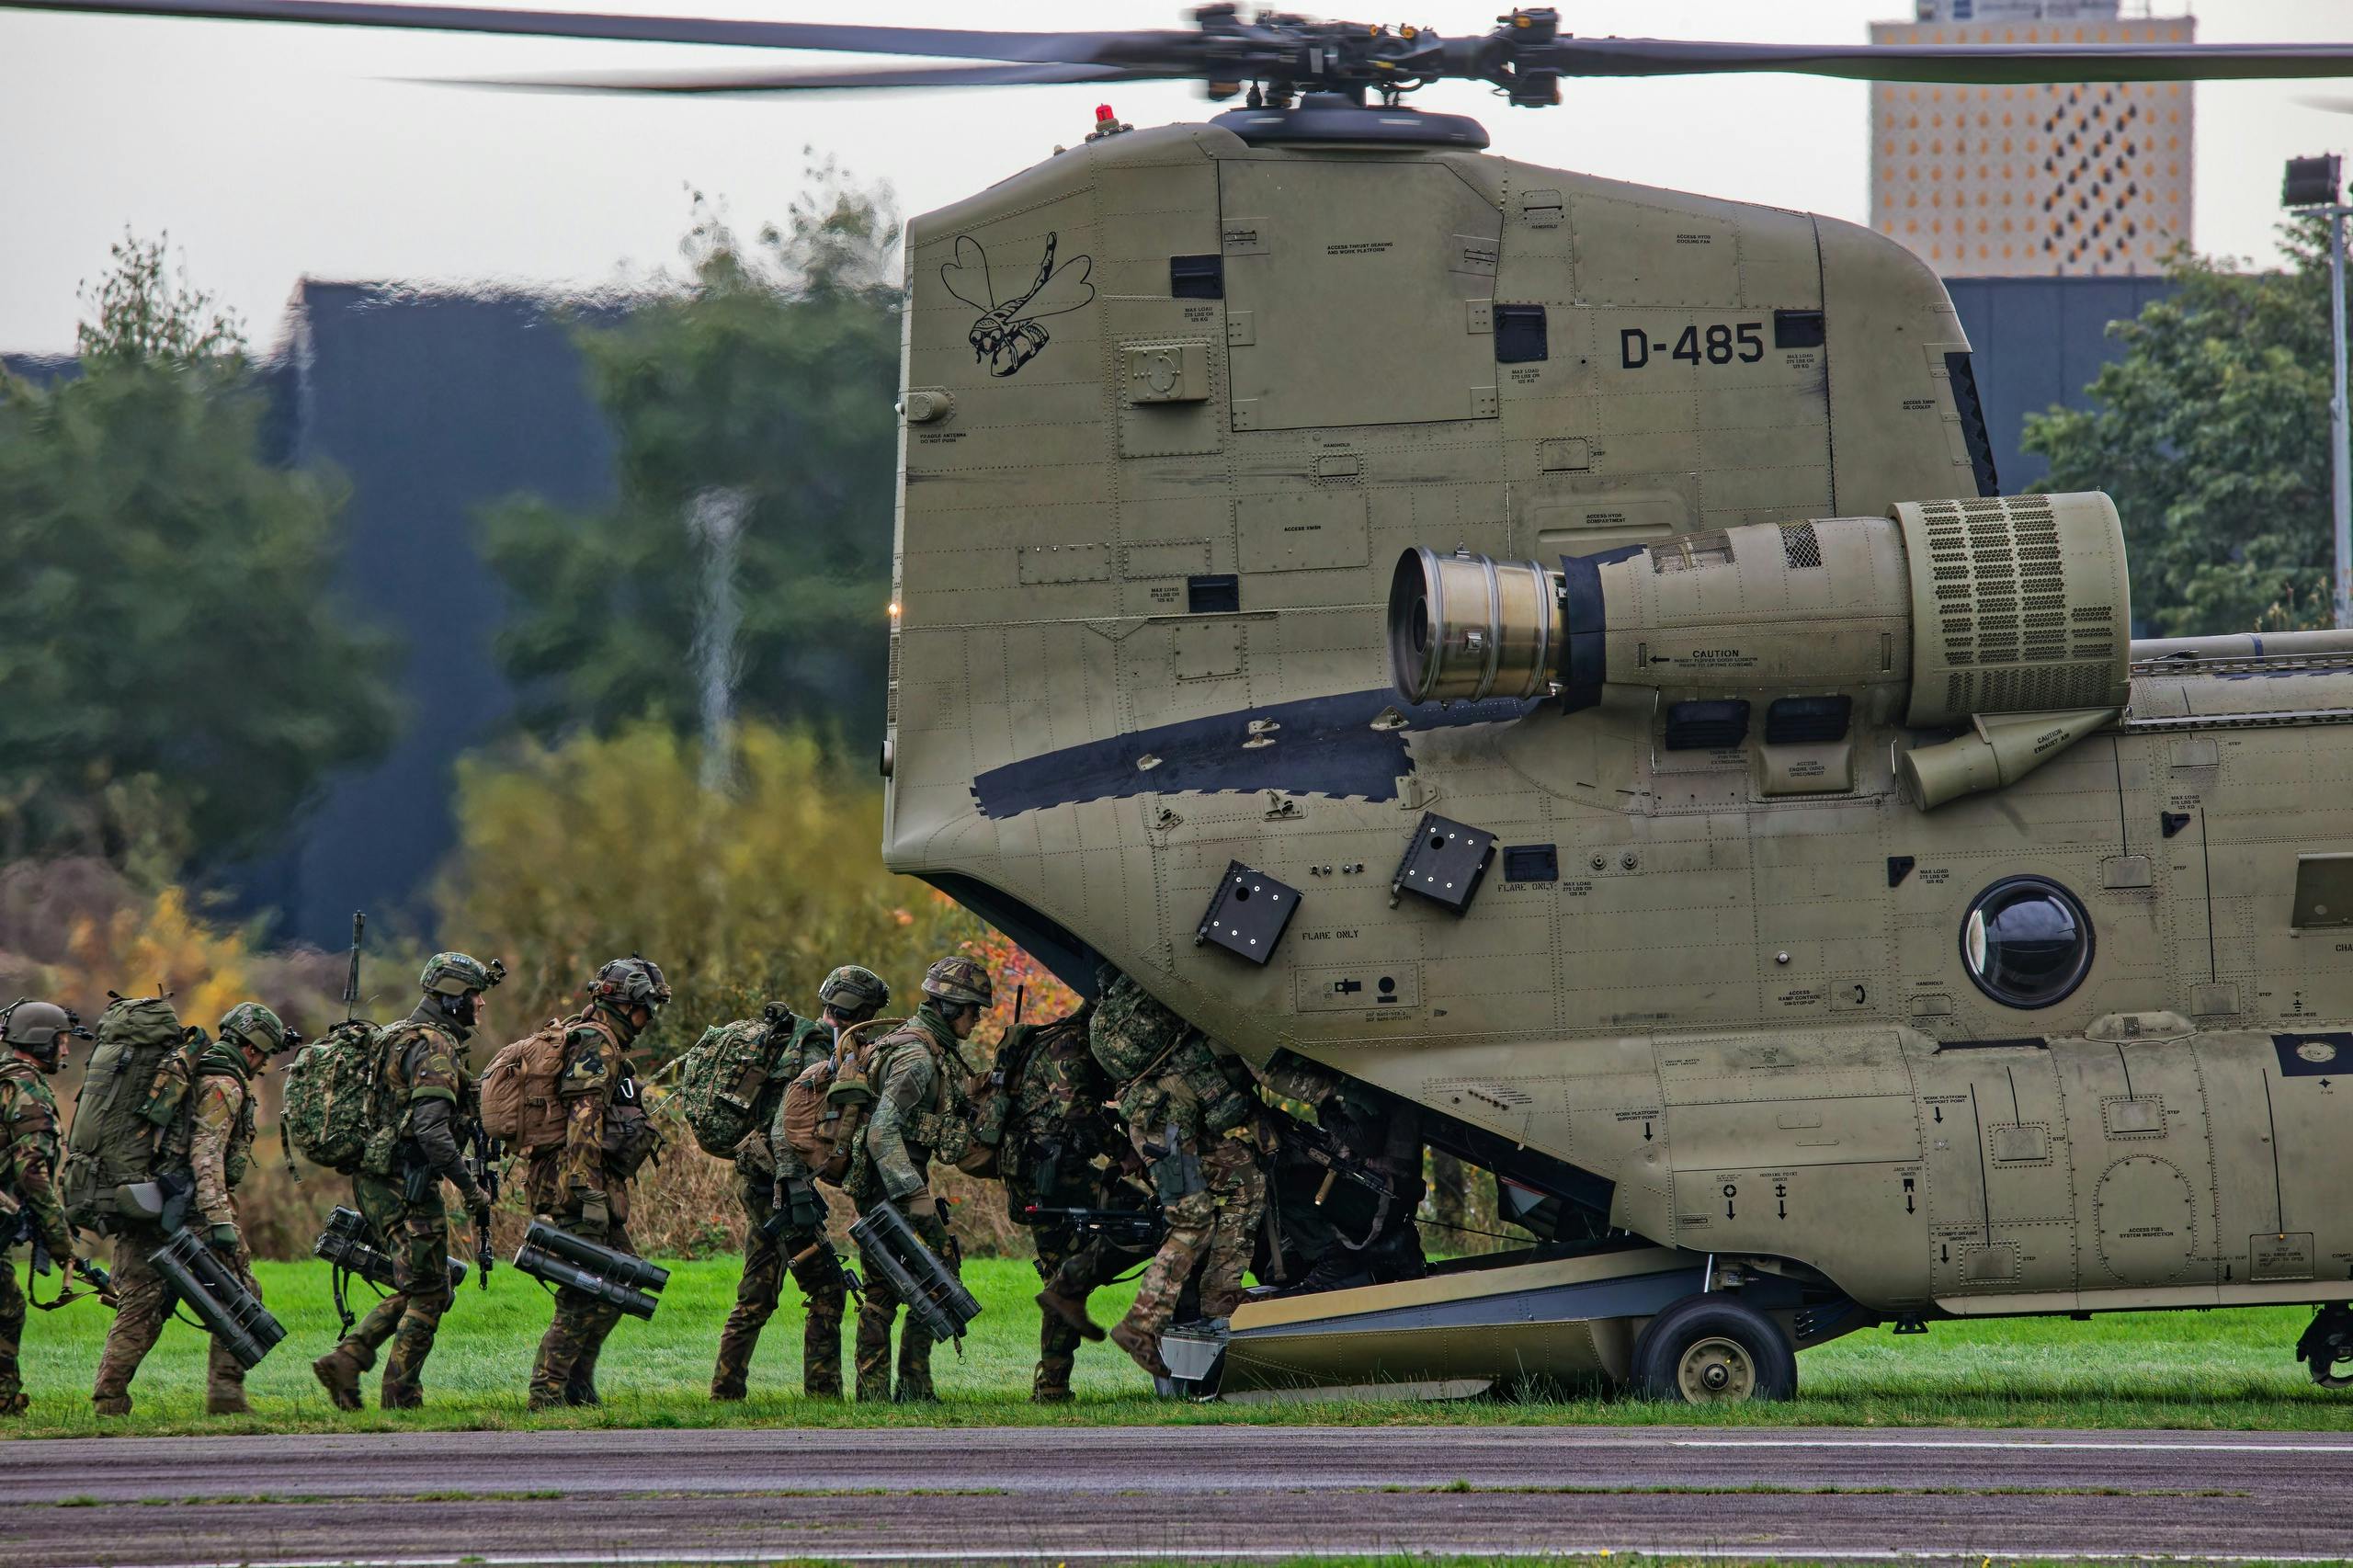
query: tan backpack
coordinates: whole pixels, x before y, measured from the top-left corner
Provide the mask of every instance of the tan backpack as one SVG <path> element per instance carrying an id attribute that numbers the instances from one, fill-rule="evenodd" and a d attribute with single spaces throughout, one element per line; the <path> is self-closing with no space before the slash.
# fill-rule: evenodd
<path id="1" fill-rule="evenodd" d="M 507 1044 L 494 1056 L 478 1081 L 481 1113 L 485 1132 L 518 1153 L 530 1153 L 563 1143 L 567 1116 L 556 1096 L 557 1083 L 565 1064 L 564 1040 L 572 1026 L 591 1020 L 575 1017 L 550 1020 L 533 1034 Z"/>
<path id="2" fill-rule="evenodd" d="M 869 1076 L 873 1044 L 904 1024 L 904 1019 L 872 1019 L 843 1031 L 831 1056 L 810 1065 L 789 1085 L 783 1097 L 781 1118 L 786 1142 L 801 1163 L 819 1179 L 838 1187 L 847 1176 L 874 1095 Z"/>

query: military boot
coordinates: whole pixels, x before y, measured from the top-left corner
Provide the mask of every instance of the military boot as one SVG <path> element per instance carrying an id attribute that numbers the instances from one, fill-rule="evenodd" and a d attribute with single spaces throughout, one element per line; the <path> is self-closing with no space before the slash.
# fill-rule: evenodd
<path id="1" fill-rule="evenodd" d="M 380 1396 L 380 1407 L 385 1411 L 422 1409 L 422 1386 L 412 1382 L 396 1382 L 388 1377 L 383 1381 Z"/>
<path id="2" fill-rule="evenodd" d="M 239 1415 L 250 1414 L 250 1408 L 242 1384 L 222 1384 L 208 1388 L 204 1412 L 209 1415 Z"/>
<path id="3" fill-rule="evenodd" d="M 28 1411 L 29 1403 L 28 1397 L 19 1391 L 0 1398 L 0 1417 L 21 1416 Z"/>
<path id="4" fill-rule="evenodd" d="M 115 1394 L 100 1394 L 93 1396 L 94 1414 L 101 1417 L 129 1416 L 132 1410 L 132 1401 L 127 1393 Z"/>
<path id="5" fill-rule="evenodd" d="M 1089 1342 L 1101 1342 L 1106 1336 L 1105 1331 L 1087 1315 L 1083 1300 L 1063 1293 L 1051 1283 L 1036 1294 L 1035 1301 L 1041 1309 L 1051 1313 Z"/>
<path id="6" fill-rule="evenodd" d="M 1070 1384 L 1074 1361 L 1070 1357 L 1044 1357 L 1038 1362 L 1033 1378 L 1032 1402 L 1040 1404 L 1069 1403 L 1074 1398 Z"/>
<path id="7" fill-rule="evenodd" d="M 563 1403 L 573 1407 L 600 1407 L 602 1403 L 596 1387 L 595 1377 L 601 1345 L 589 1348 L 575 1359 L 567 1374 L 563 1392 Z"/>
<path id="8" fill-rule="evenodd" d="M 1168 1379 L 1172 1374 L 1157 1350 L 1158 1336 L 1144 1330 L 1131 1319 L 1123 1319 L 1109 1331 L 1109 1338 L 1134 1359 L 1139 1366 L 1156 1380 Z"/>
<path id="9" fill-rule="evenodd" d="M 334 1350 L 312 1362 L 313 1371 L 336 1409 L 355 1411 L 364 1408 L 359 1379 L 373 1366 L 374 1355 L 369 1347 L 355 1340 L 344 1340 Z"/>

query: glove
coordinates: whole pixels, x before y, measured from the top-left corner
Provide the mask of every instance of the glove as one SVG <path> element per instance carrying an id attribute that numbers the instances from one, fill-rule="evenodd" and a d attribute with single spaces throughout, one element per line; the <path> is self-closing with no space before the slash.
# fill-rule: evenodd
<path id="1" fill-rule="evenodd" d="M 210 1230 L 209 1240 L 212 1248 L 226 1255 L 233 1256 L 237 1250 L 239 1239 L 238 1228 L 233 1223 L 222 1222 L 212 1225 Z"/>
<path id="2" fill-rule="evenodd" d="M 491 1224 L 492 1206 L 486 1195 L 477 1194 L 475 1199 L 469 1205 L 469 1212 L 473 1224 L 479 1231 L 487 1232 Z"/>
<path id="3" fill-rule="evenodd" d="M 927 1191 L 922 1191 L 904 1200 L 904 1208 L 911 1218 L 929 1219 L 938 1217 L 938 1206 L 937 1198 Z"/>
<path id="4" fill-rule="evenodd" d="M 825 1205 L 812 1183 L 805 1179 L 785 1181 L 779 1184 L 781 1200 L 779 1207 L 788 1210 L 792 1229 L 801 1231 L 818 1230 L 824 1226 L 826 1217 Z"/>
<path id="5" fill-rule="evenodd" d="M 571 1227 L 574 1233 L 591 1240 L 603 1241 L 609 1231 L 610 1219 L 608 1200 L 604 1194 L 593 1194 L 584 1197 L 576 1223 Z"/>

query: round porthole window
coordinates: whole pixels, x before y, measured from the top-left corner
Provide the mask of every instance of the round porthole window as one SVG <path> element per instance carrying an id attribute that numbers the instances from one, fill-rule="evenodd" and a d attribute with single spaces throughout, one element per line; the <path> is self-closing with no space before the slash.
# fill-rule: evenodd
<path id="1" fill-rule="evenodd" d="M 1978 989 L 2008 1006 L 2029 1009 L 2052 1006 L 2075 991 L 2088 971 L 2095 949 L 2090 919 L 2076 896 L 2056 882 L 2039 876 L 2018 876 L 1998 881 L 1980 894 L 1971 906 L 1961 933 L 1963 961 Z"/>

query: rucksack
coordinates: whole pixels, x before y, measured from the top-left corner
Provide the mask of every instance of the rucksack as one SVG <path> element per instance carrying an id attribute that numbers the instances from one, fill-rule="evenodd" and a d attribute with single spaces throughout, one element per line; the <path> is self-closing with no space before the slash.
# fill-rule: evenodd
<path id="1" fill-rule="evenodd" d="M 958 1165 L 966 1174 L 993 1178 L 1000 1176 L 1001 1157 L 1023 1077 L 1035 1052 L 1075 1046 L 1085 1053 L 1092 1010 L 1085 1006 L 1078 1012 L 1042 1023 L 1013 1025 L 999 1041 L 990 1070 L 976 1074 L 967 1087 L 967 1114 L 972 1131 L 972 1147 Z M 1028 1134 L 1032 1129 L 1016 1129 L 1017 1133 Z"/>
<path id="2" fill-rule="evenodd" d="M 812 1064 L 785 1090 L 780 1116 L 788 1145 L 813 1176 L 838 1187 L 848 1172 L 867 1111 L 874 1097 L 869 1075 L 872 1045 L 905 1022 L 902 1019 L 874 1019 L 842 1031 L 834 1055 Z"/>
<path id="3" fill-rule="evenodd" d="M 482 1123 L 487 1135 L 521 1153 L 534 1153 L 563 1142 L 566 1116 L 556 1096 L 557 1082 L 565 1065 L 564 1040 L 572 1026 L 587 1020 L 577 1017 L 550 1020 L 538 1030 L 502 1048 L 485 1068 L 479 1081 Z"/>
<path id="4" fill-rule="evenodd" d="M 368 1140 L 381 1119 L 383 1029 L 366 1020 L 343 1021 L 300 1051 L 285 1072 L 281 1127 L 284 1142 L 311 1163 L 348 1175 L 359 1168 Z"/>
<path id="5" fill-rule="evenodd" d="M 78 1228 L 108 1234 L 118 1216 L 117 1188 L 153 1178 L 161 1135 L 182 1113 L 189 1077 L 183 1071 L 173 1084 L 158 1086 L 156 1079 L 167 1058 L 182 1051 L 189 1036 L 168 1002 L 161 997 L 117 997 L 101 1015 L 68 1138 L 58 1187 L 69 1223 Z"/>
<path id="6" fill-rule="evenodd" d="M 1120 974 L 1103 990 L 1090 1021 L 1091 1051 L 1114 1085 L 1124 1085 L 1165 1059 L 1184 1038 L 1190 1026 L 1125 974 Z"/>
<path id="7" fill-rule="evenodd" d="M 756 1128 L 756 1111 L 768 1081 L 770 1024 L 763 1017 L 710 1028 L 679 1062 L 679 1096 L 688 1126 L 703 1151 L 721 1159 L 730 1157 Z"/>

